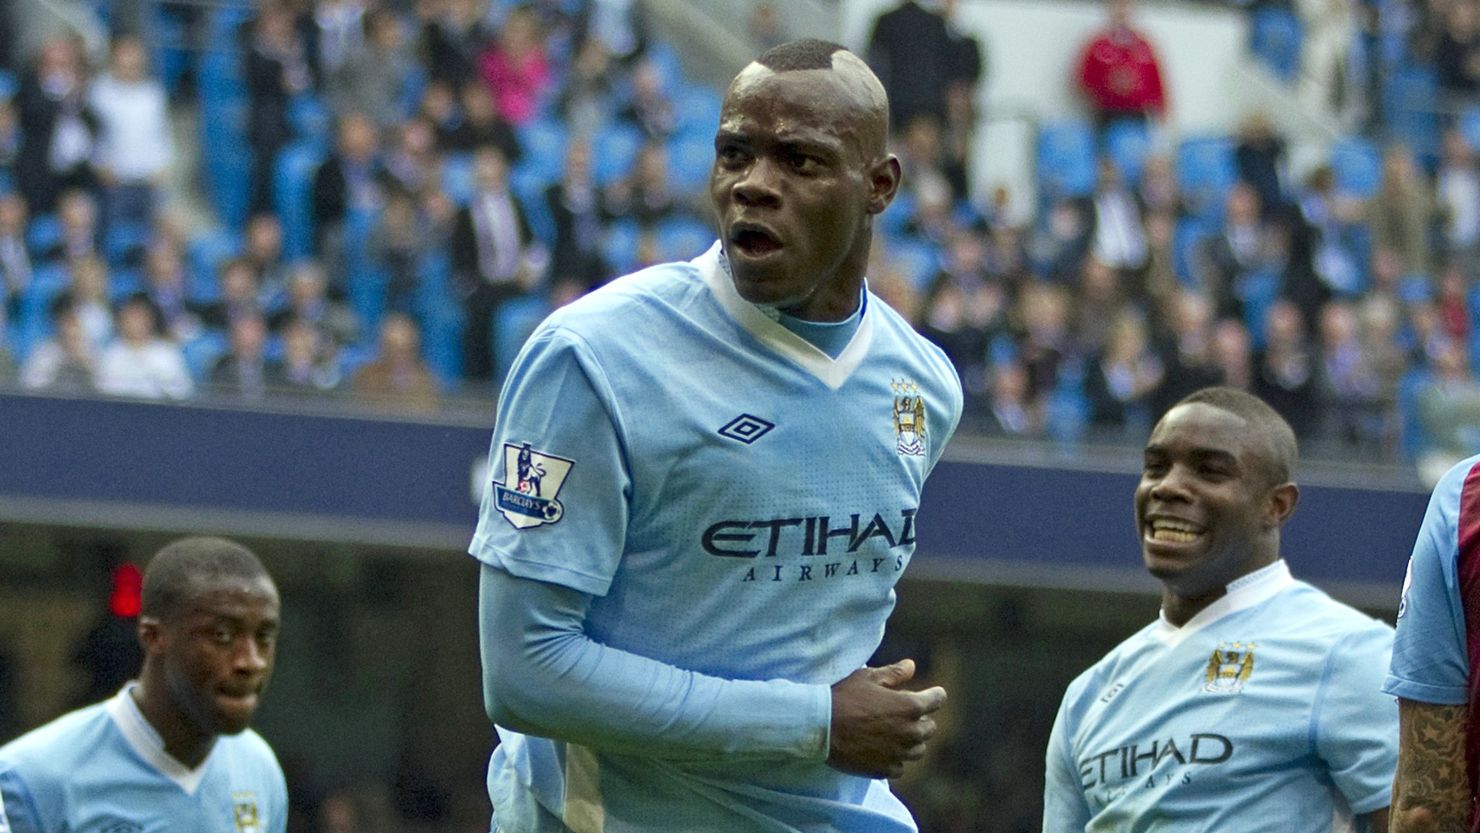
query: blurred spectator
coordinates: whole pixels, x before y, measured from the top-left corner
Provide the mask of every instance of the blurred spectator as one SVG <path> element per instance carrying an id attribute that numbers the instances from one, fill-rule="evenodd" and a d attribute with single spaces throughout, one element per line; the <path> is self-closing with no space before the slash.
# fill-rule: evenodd
<path id="1" fill-rule="evenodd" d="M 1302 23 L 1299 98 L 1308 112 L 1339 117 L 1356 109 L 1358 89 L 1349 67 L 1349 56 L 1357 35 L 1356 0 L 1296 0 L 1295 5 Z"/>
<path id="2" fill-rule="evenodd" d="M 1177 292 L 1170 301 L 1165 330 L 1152 335 L 1163 365 L 1166 369 L 1164 382 L 1160 387 L 1150 409 L 1153 417 L 1164 413 L 1189 393 L 1204 387 L 1223 384 L 1223 370 L 1219 365 L 1213 327 L 1213 304 L 1207 296 L 1195 290 L 1184 289 Z"/>
<path id="3" fill-rule="evenodd" d="M 19 117 L 14 101 L 9 96 L 0 96 L 0 190 L 7 190 L 16 187 L 17 167 L 19 163 L 23 139 Z"/>
<path id="4" fill-rule="evenodd" d="M 983 409 L 971 409 L 976 413 L 981 413 L 985 418 L 984 429 L 991 433 L 1005 436 L 1034 438 L 1042 436 L 1044 427 L 1044 414 L 1040 403 L 1036 403 L 1029 397 L 1029 375 L 1023 365 L 1016 361 L 1003 361 L 993 364 L 988 373 L 988 400 Z"/>
<path id="5" fill-rule="evenodd" d="M 1198 266 L 1199 283 L 1213 303 L 1215 317 L 1243 318 L 1245 287 L 1262 276 L 1273 281 L 1283 264 L 1284 251 L 1277 228 L 1261 218 L 1259 198 L 1253 188 L 1245 183 L 1237 183 L 1228 194 L 1222 227 L 1202 244 Z"/>
<path id="6" fill-rule="evenodd" d="M 102 230 L 100 225 L 96 200 L 89 192 L 79 189 L 73 189 L 62 194 L 57 204 L 57 217 L 60 223 L 60 232 L 54 242 L 39 253 L 39 259 L 48 262 L 64 261 L 76 258 L 99 255 L 101 251 Z"/>
<path id="7" fill-rule="evenodd" d="M 85 255 L 68 262 L 69 290 L 72 296 L 76 313 L 81 323 L 84 334 L 95 348 L 102 347 L 114 336 L 114 314 L 109 302 L 110 290 L 110 278 L 106 262 L 94 255 Z"/>
<path id="8" fill-rule="evenodd" d="M 1249 185 L 1259 197 L 1262 217 L 1267 221 L 1284 217 L 1289 201 L 1284 182 L 1286 147 L 1285 140 L 1276 132 L 1266 112 L 1254 111 L 1240 123 L 1236 137 L 1235 160 L 1239 179 Z"/>
<path id="9" fill-rule="evenodd" d="M 1371 450 L 1381 449 L 1387 430 L 1382 385 L 1362 337 L 1355 307 L 1346 301 L 1334 300 L 1322 309 L 1318 329 L 1321 357 L 1320 381 L 1325 413 L 1332 422 L 1331 433 L 1349 445 Z"/>
<path id="10" fill-rule="evenodd" d="M 361 367 L 353 379 L 353 389 L 372 403 L 399 410 L 429 412 L 437 410 L 439 394 L 436 380 L 419 355 L 420 333 L 411 318 L 398 313 L 388 313 L 380 324 L 379 350 L 375 359 Z"/>
<path id="11" fill-rule="evenodd" d="M 447 81 L 428 81 L 420 95 L 415 114 L 431 123 L 435 131 L 439 148 L 445 152 L 451 152 L 464 149 L 454 145 L 456 133 L 462 129 L 466 121 L 466 117 L 457 95 L 457 91 Z M 345 112 L 347 108 L 336 108 L 341 112 Z"/>
<path id="12" fill-rule="evenodd" d="M 1467 344 L 1473 328 L 1470 313 L 1470 280 L 1468 274 L 1471 264 L 1457 260 L 1451 260 L 1433 281 L 1435 286 L 1434 301 L 1444 335 L 1461 344 Z"/>
<path id="13" fill-rule="evenodd" d="M 1254 386 L 1254 376 L 1252 338 L 1242 321 L 1234 319 L 1225 319 L 1214 324 L 1213 337 L 1213 354 L 1224 384 L 1244 390 L 1252 390 Z"/>
<path id="14" fill-rule="evenodd" d="M 393 132 L 394 139 L 383 155 L 383 165 L 389 183 L 408 191 L 419 192 L 432 187 L 440 187 L 443 167 L 443 159 L 439 151 L 434 127 L 427 121 L 418 117 L 414 117 L 401 123 Z"/>
<path id="15" fill-rule="evenodd" d="M 1373 247 L 1390 250 L 1398 255 L 1404 274 L 1427 274 L 1432 266 L 1430 251 L 1430 230 L 1436 214 L 1435 197 L 1427 180 L 1418 169 L 1408 148 L 1400 143 L 1388 146 L 1383 156 L 1381 177 L 1378 192 L 1368 208 Z"/>
<path id="16" fill-rule="evenodd" d="M 209 374 L 209 383 L 214 394 L 243 402 L 259 402 L 264 398 L 273 379 L 279 373 L 275 363 L 266 358 L 267 327 L 261 316 L 242 316 L 232 322 L 229 332 L 229 351 L 217 359 Z"/>
<path id="17" fill-rule="evenodd" d="M 1172 215 L 1166 212 L 1148 212 L 1145 216 L 1145 228 L 1148 251 L 1147 265 L 1138 272 L 1130 275 L 1127 286 L 1129 296 L 1152 311 L 1160 310 L 1169 304 L 1182 284 L 1177 272 L 1178 262 L 1176 231 L 1176 221 Z"/>
<path id="18" fill-rule="evenodd" d="M 498 113 L 512 125 L 523 125 L 535 117 L 552 80 L 552 69 L 547 59 L 537 18 L 532 11 L 524 7 L 516 7 L 508 16 L 494 41 L 478 58 L 478 73 L 493 95 Z"/>
<path id="19" fill-rule="evenodd" d="M 1146 266 L 1149 253 L 1140 206 L 1131 190 L 1126 186 L 1120 170 L 1113 160 L 1106 156 L 1099 159 L 1096 185 L 1092 197 L 1092 254 L 1098 261 L 1123 274 L 1139 271 Z"/>
<path id="20" fill-rule="evenodd" d="M 1264 317 L 1264 345 L 1256 357 L 1252 392 L 1264 399 L 1288 421 L 1298 437 L 1307 438 L 1314 436 L 1323 419 L 1318 376 L 1320 368 L 1307 336 L 1306 322 L 1299 307 L 1288 299 L 1280 299 L 1270 305 Z"/>
<path id="21" fill-rule="evenodd" d="M 9 319 L 13 320 L 19 317 L 21 300 L 30 285 L 33 269 L 31 254 L 26 240 L 27 208 L 23 197 L 16 193 L 0 195 L 0 291 Z"/>
<path id="22" fill-rule="evenodd" d="M 364 0 L 315 0 L 312 7 L 312 24 L 309 47 L 316 65 L 316 72 L 327 92 L 335 86 L 334 79 L 343 77 L 345 71 L 353 66 L 357 54 L 363 54 L 367 38 L 367 14 Z"/>
<path id="23" fill-rule="evenodd" d="M 1185 214 L 1187 209 L 1184 197 L 1177 182 L 1175 169 L 1171 156 L 1161 153 L 1152 153 L 1145 158 L 1140 180 L 1136 187 L 1136 193 L 1145 214 L 1163 213 L 1175 220 Z"/>
<path id="24" fill-rule="evenodd" d="M 1440 162 L 1436 177 L 1436 196 L 1445 253 L 1451 257 L 1473 258 L 1480 254 L 1480 173 L 1477 169 L 1475 155 L 1461 132 L 1453 127 L 1443 133 Z"/>
<path id="25" fill-rule="evenodd" d="M 415 195 L 394 187 L 387 192 L 384 207 L 367 241 L 368 257 L 387 275 L 386 309 L 411 314 L 414 309 L 423 264 L 438 242 L 435 235 L 428 235 L 419 215 Z"/>
<path id="26" fill-rule="evenodd" d="M 242 249 L 240 257 L 250 265 L 255 274 L 258 290 L 265 303 L 274 303 L 284 294 L 288 281 L 288 267 L 284 259 L 282 223 L 275 213 L 263 212 L 252 215 L 249 219 L 244 232 Z"/>
<path id="27" fill-rule="evenodd" d="M 1452 2 L 1436 7 L 1442 13 L 1443 23 L 1435 46 L 1433 60 L 1441 91 L 1457 106 L 1472 101 L 1480 88 L 1480 27 L 1475 4 L 1470 2 Z"/>
<path id="28" fill-rule="evenodd" d="M 590 0 L 587 36 L 601 40 L 615 60 L 627 67 L 646 54 L 648 43 L 648 9 L 645 0 Z"/>
<path id="29" fill-rule="evenodd" d="M 1361 273 L 1348 239 L 1350 230 L 1361 222 L 1361 208 L 1358 202 L 1337 193 L 1333 171 L 1329 165 L 1321 165 L 1307 176 L 1304 191 L 1298 196 L 1299 218 L 1292 230 L 1287 261 L 1283 294 L 1295 302 L 1306 320 L 1311 320 L 1323 304 L 1334 295 L 1351 297 L 1361 290 Z"/>
<path id="30" fill-rule="evenodd" d="M 1098 258 L 1091 256 L 1083 260 L 1073 291 L 1071 322 L 1071 340 L 1074 354 L 1081 357 L 1090 356 L 1102 349 L 1114 323 L 1129 306 L 1119 273 Z"/>
<path id="31" fill-rule="evenodd" d="M 1435 352 L 1430 367 L 1431 373 L 1417 394 L 1417 413 L 1424 444 L 1417 461 L 1421 477 L 1427 482 L 1435 482 L 1439 474 L 1480 447 L 1480 388 L 1463 345 L 1445 340 Z"/>
<path id="32" fill-rule="evenodd" d="M 331 342 L 341 345 L 356 343 L 359 335 L 359 324 L 353 311 L 345 304 L 327 298 L 327 282 L 322 268 L 313 260 L 303 260 L 293 266 L 287 288 L 286 304 L 267 319 L 270 329 L 276 333 L 283 332 L 290 323 L 301 321 L 313 325 Z"/>
<path id="33" fill-rule="evenodd" d="M 492 351 L 495 315 L 505 303 L 533 291 L 548 262 L 544 249 L 534 239 L 523 211 L 508 187 L 508 165 L 500 149 L 493 145 L 484 145 L 474 152 L 475 191 L 467 206 L 458 211 L 449 249 L 454 275 L 468 319 L 464 328 L 463 373 L 467 379 L 483 381 L 492 379 L 494 368 Z"/>
<path id="34" fill-rule="evenodd" d="M 572 137 L 591 137 L 616 114 L 618 108 L 611 57 L 604 42 L 598 38 L 586 38 L 565 75 L 564 82 L 557 99 L 556 111 Z"/>
<path id="35" fill-rule="evenodd" d="M 943 153 L 940 123 L 931 118 L 922 115 L 907 123 L 898 141 L 897 154 L 901 164 L 903 179 L 900 187 L 917 196 L 923 192 L 945 193 L 948 202 L 952 204 L 964 198 L 967 192 L 966 171 L 947 159 Z"/>
<path id="36" fill-rule="evenodd" d="M 777 13 L 775 4 L 767 0 L 755 3 L 747 20 L 747 32 L 750 38 L 752 54 L 758 55 L 791 39 Z"/>
<path id="37" fill-rule="evenodd" d="M 949 19 L 954 10 L 954 0 L 945 0 L 936 8 L 928 8 L 917 0 L 904 0 L 895 7 L 881 14 L 875 21 L 868 41 L 867 60 L 884 85 L 890 101 L 891 128 L 897 131 L 920 116 L 925 116 L 942 125 L 947 121 L 947 94 L 953 89 L 974 87 L 983 73 L 979 42 L 955 29 Z"/>
<path id="38" fill-rule="evenodd" d="M 48 214 L 55 208 L 58 195 L 69 189 L 94 189 L 97 179 L 91 164 L 98 121 L 88 102 L 85 67 L 79 45 L 71 38 L 61 37 L 46 42 L 39 52 L 34 67 L 22 75 L 15 101 L 22 140 L 16 163 L 17 184 L 34 214 Z"/>
<path id="39" fill-rule="evenodd" d="M 1066 198 L 1055 201 L 1048 207 L 1046 219 L 1035 232 L 1029 246 L 1029 253 L 1037 272 L 1050 280 L 1065 281 L 1071 278 L 1088 252 L 1092 238 L 1089 217 L 1092 207 L 1087 207 L 1080 201 Z"/>
<path id="40" fill-rule="evenodd" d="M 1021 322 L 1021 331 L 1018 336 L 1017 353 L 1028 374 L 1028 396 L 1035 406 L 1041 408 L 1047 397 L 1058 385 L 1061 362 L 1070 357 L 1071 348 L 1068 325 L 1070 300 L 1068 293 L 1061 285 L 1037 283 L 1025 287 L 1019 299 L 1019 318 Z"/>
<path id="41" fill-rule="evenodd" d="M 488 4 L 487 0 L 417 0 L 417 11 L 422 23 L 421 44 L 422 64 L 427 67 L 429 80 L 443 82 L 455 89 L 477 78 L 477 59 L 492 38 L 492 34 L 485 26 L 485 11 Z"/>
<path id="42" fill-rule="evenodd" d="M 687 211 L 688 207 L 683 196 L 674 192 L 668 174 L 668 160 L 666 146 L 657 142 L 647 142 L 639 151 L 630 174 L 611 183 L 603 193 L 603 206 L 609 218 L 633 220 L 644 229 L 652 229 L 664 220 Z"/>
<path id="43" fill-rule="evenodd" d="M 199 315 L 203 324 L 212 329 L 223 332 L 230 329 L 232 322 L 243 317 L 256 317 L 263 314 L 259 279 L 252 263 L 244 258 L 238 257 L 226 260 L 218 268 L 219 300 L 203 305 L 199 309 Z"/>
<path id="44" fill-rule="evenodd" d="M 174 150 L 164 85 L 149 75 L 149 55 L 143 42 L 136 37 L 126 35 L 117 38 L 113 44 L 108 72 L 92 82 L 88 103 L 98 119 L 98 138 L 94 159 L 98 174 L 104 186 L 106 223 L 110 227 L 119 222 L 146 222 L 153 217 L 157 191 L 173 161 Z"/>
<path id="45" fill-rule="evenodd" d="M 329 54 L 321 44 L 326 102 L 334 112 L 364 112 L 379 128 L 388 128 L 406 117 L 411 91 L 418 68 L 400 19 L 387 9 L 373 7 L 364 11 L 360 20 L 364 29 L 363 37 L 346 41 L 343 46 L 345 53 L 336 67 L 328 62 Z M 315 16 L 321 18 L 328 4 L 321 4 Z M 358 4 L 342 3 L 342 7 L 355 8 Z"/>
<path id="46" fill-rule="evenodd" d="M 1166 378 L 1166 367 L 1152 347 L 1144 318 L 1136 313 L 1124 310 L 1111 321 L 1103 348 L 1086 367 L 1084 391 L 1090 407 L 1090 424 L 1099 429 L 1139 436 L 1148 430 L 1153 419 L 1152 406 L 1160 401 L 1159 391 Z"/>
<path id="47" fill-rule="evenodd" d="M 551 252 L 548 283 L 552 287 L 570 282 L 584 291 L 600 285 L 612 276 L 602 251 L 604 225 L 600 197 L 592 176 L 589 143 L 582 138 L 572 138 L 566 147 L 565 164 L 561 179 L 546 189 L 545 198 L 555 229 L 554 244 Z"/>
<path id="48" fill-rule="evenodd" d="M 934 276 L 923 300 L 919 330 L 943 349 L 956 367 L 968 396 L 979 398 L 987 392 L 987 367 L 990 346 L 997 338 L 1007 336 L 1009 299 L 1002 283 L 987 275 L 985 269 L 985 249 L 979 236 L 974 232 L 962 229 L 953 234 L 942 270 Z"/>
<path id="49" fill-rule="evenodd" d="M 117 314 L 117 337 L 100 353 L 95 372 L 96 389 L 105 394 L 153 399 L 183 399 L 191 396 L 193 384 L 182 352 L 177 344 L 164 337 L 161 318 L 157 310 L 144 294 L 135 294 L 122 301 Z"/>
<path id="50" fill-rule="evenodd" d="M 384 184 L 387 178 L 379 146 L 379 138 L 373 122 L 362 113 L 345 113 L 339 118 L 336 149 L 318 168 L 314 174 L 311 210 L 314 225 L 315 249 L 323 259 L 336 292 L 342 292 L 347 284 L 345 224 L 351 214 L 368 214 L 382 206 Z"/>
<path id="51" fill-rule="evenodd" d="M 337 347 L 326 339 L 318 328 L 308 321 L 293 320 L 282 331 L 282 360 L 274 369 L 276 373 L 268 379 L 275 391 L 289 394 L 304 395 L 318 395 L 332 391 L 339 385 L 341 378 Z"/>
<path id="52" fill-rule="evenodd" d="M 1152 44 L 1132 25 L 1132 0 L 1105 0 L 1109 18 L 1107 27 L 1095 35 L 1084 48 L 1078 63 L 1078 85 L 1090 103 L 1097 127 L 1102 131 L 1112 123 L 1122 120 L 1146 121 L 1149 117 L 1164 118 L 1167 104 L 1160 67 Z"/>
<path id="53" fill-rule="evenodd" d="M 274 209 L 273 182 L 276 160 L 280 150 L 294 137 L 289 117 L 290 105 L 294 97 L 312 91 L 313 78 L 305 40 L 297 29 L 294 11 L 286 0 L 267 0 L 259 6 L 257 15 L 248 29 L 243 67 L 248 95 L 247 139 L 254 153 L 251 181 L 250 209 L 254 211 L 270 211 Z"/>
<path id="54" fill-rule="evenodd" d="M 144 291 L 160 311 L 167 331 L 171 337 L 183 343 L 198 334 L 201 324 L 189 297 L 188 275 L 182 253 L 174 243 L 166 240 L 156 240 L 147 248 L 143 262 Z"/>
<path id="55" fill-rule="evenodd" d="M 461 125 L 447 136 L 448 146 L 454 151 L 470 153 L 480 145 L 493 144 L 500 148 L 511 165 L 522 159 L 523 151 L 514 126 L 501 116 L 495 104 L 492 94 L 484 84 L 474 81 L 463 86 L 460 93 L 463 117 Z"/>
<path id="56" fill-rule="evenodd" d="M 71 294 L 63 292 L 53 300 L 48 311 L 53 330 L 52 335 L 34 348 L 21 369 L 20 383 L 27 389 L 72 394 L 84 394 L 94 391 L 93 373 L 96 362 L 97 349 L 85 332 Z"/>
<path id="57" fill-rule="evenodd" d="M 677 112 L 673 101 L 656 64 L 651 60 L 642 60 L 635 65 L 630 78 L 630 92 L 626 101 L 617 114 L 619 118 L 635 126 L 651 141 L 661 142 L 674 132 L 677 124 Z"/>

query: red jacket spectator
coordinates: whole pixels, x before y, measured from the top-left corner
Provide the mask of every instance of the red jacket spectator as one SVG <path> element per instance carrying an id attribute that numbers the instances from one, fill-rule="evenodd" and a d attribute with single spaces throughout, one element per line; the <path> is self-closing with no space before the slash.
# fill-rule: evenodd
<path id="1" fill-rule="evenodd" d="M 1166 108 L 1166 99 L 1157 57 L 1150 43 L 1128 24 L 1128 3 L 1111 3 L 1112 25 L 1092 40 L 1086 47 L 1080 60 L 1078 80 L 1102 121 L 1124 115 L 1163 114 Z"/>

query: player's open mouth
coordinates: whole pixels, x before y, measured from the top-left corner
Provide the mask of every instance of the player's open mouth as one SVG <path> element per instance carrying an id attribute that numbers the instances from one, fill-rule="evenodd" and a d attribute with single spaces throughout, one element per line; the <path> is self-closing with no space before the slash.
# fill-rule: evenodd
<path id="1" fill-rule="evenodd" d="M 1189 543 L 1198 539 L 1204 533 L 1201 528 L 1193 524 L 1175 519 L 1158 518 L 1150 521 L 1147 525 L 1147 536 L 1150 540 L 1165 543 Z"/>
<path id="2" fill-rule="evenodd" d="M 731 239 L 732 247 L 742 254 L 749 257 L 759 257 L 771 254 L 781 249 L 782 245 L 779 239 L 769 230 L 755 226 L 739 225 L 732 230 Z"/>

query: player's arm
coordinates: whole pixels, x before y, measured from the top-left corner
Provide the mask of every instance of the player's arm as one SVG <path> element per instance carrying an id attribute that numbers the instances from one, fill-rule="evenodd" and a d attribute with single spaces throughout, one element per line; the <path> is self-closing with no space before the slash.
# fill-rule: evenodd
<path id="1" fill-rule="evenodd" d="M 1069 737 L 1072 732 L 1071 721 L 1071 703 L 1074 691 L 1079 682 L 1075 681 L 1064 697 L 1052 728 L 1046 754 L 1045 781 L 1043 804 L 1044 809 L 1042 828 L 1043 833 L 1082 833 L 1090 821 L 1091 815 L 1078 770 L 1074 763 Z"/>
<path id="2" fill-rule="evenodd" d="M 898 776 L 905 762 L 920 757 L 935 726 L 930 716 L 944 700 L 944 691 L 909 692 L 896 689 L 912 675 L 912 666 L 862 669 L 831 688 L 779 680 L 727 680 L 686 670 L 598 643 L 585 634 L 584 618 L 592 596 L 558 584 L 517 577 L 495 566 L 483 565 L 480 586 L 480 614 L 485 706 L 494 723 L 523 733 L 549 737 L 608 751 L 674 759 L 763 758 L 824 760 L 842 770 L 875 777 Z"/>
<path id="3" fill-rule="evenodd" d="M 1466 833 L 1473 802 L 1467 779 L 1464 743 L 1467 722 L 1465 705 L 1432 704 L 1399 699 L 1399 757 L 1393 788 L 1391 831 L 1395 833 Z"/>
<path id="4" fill-rule="evenodd" d="M 55 828 L 44 825 L 41 812 L 27 785 L 14 770 L 0 765 L 0 831 L 7 833 L 51 833 Z"/>

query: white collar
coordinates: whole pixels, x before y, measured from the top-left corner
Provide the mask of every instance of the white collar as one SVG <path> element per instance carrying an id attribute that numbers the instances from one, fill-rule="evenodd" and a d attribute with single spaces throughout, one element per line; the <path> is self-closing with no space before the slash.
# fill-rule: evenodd
<path id="1" fill-rule="evenodd" d="M 1207 626 L 1230 614 L 1255 606 L 1277 594 L 1293 584 L 1294 580 L 1285 561 L 1281 559 L 1265 567 L 1240 577 L 1226 586 L 1226 594 L 1199 612 L 1181 627 L 1171 624 L 1166 618 L 1163 609 L 1154 625 L 1152 635 L 1170 647 L 1175 646 Z"/>
<path id="2" fill-rule="evenodd" d="M 165 752 L 163 739 L 142 713 L 131 694 L 137 683 L 130 682 L 114 697 L 107 702 L 105 708 L 128 744 L 148 763 L 176 784 L 188 795 L 194 795 L 200 784 L 210 760 L 209 754 L 195 770 L 189 768 Z"/>
<path id="3" fill-rule="evenodd" d="M 872 344 L 874 316 L 865 311 L 852 338 L 836 359 L 831 357 L 766 314 L 763 308 L 742 298 L 734 288 L 733 280 L 723 259 L 721 243 L 715 242 L 709 250 L 692 261 L 722 307 L 744 328 L 769 348 L 796 364 L 834 390 L 842 386 L 861 363 Z"/>

